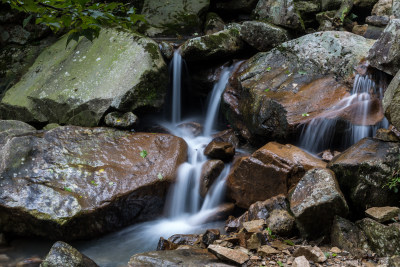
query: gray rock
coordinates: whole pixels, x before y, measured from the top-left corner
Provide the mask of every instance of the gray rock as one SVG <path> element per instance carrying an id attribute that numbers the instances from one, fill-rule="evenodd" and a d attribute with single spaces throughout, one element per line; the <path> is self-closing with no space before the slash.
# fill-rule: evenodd
<path id="1" fill-rule="evenodd" d="M 400 19 L 392 19 L 385 29 L 381 36 L 372 47 L 368 54 L 368 58 L 370 61 L 370 65 L 387 73 L 394 76 L 399 69 L 400 63 Z"/>
<path id="2" fill-rule="evenodd" d="M 177 167 L 187 159 L 187 144 L 181 139 L 167 134 L 133 133 L 106 128 L 85 128 L 69 126 L 46 131 L 29 132 L 24 134 L 10 134 L 0 142 L 0 176 L 3 180 L 0 184 L 0 232 L 6 233 L 10 232 L 21 235 L 30 235 L 67 240 L 97 236 L 134 222 L 153 218 L 161 213 L 167 189 L 174 179 Z M 143 155 L 143 151 L 147 151 L 147 155 Z M 162 179 L 158 178 L 161 173 Z"/>
<path id="3" fill-rule="evenodd" d="M 230 267 L 234 265 L 232 265 L 223 263 L 215 256 L 206 250 L 198 249 L 185 249 L 181 250 L 159 251 L 148 252 L 137 254 L 132 256 L 128 264 L 129 267 L 145 266 L 152 267 L 163 267 L 178 266 L 183 263 L 188 266 L 199 266 L 222 267 Z"/>
<path id="4" fill-rule="evenodd" d="M 368 52 L 374 42 L 352 33 L 330 31 L 305 35 L 297 39 L 289 41 L 265 53 L 259 53 L 243 63 L 233 75 L 231 80 L 224 92 L 222 100 L 222 108 L 229 123 L 245 138 L 256 144 L 263 144 L 267 140 L 274 138 L 283 139 L 292 134 L 299 134 L 299 125 L 307 122 L 337 104 L 349 90 L 342 82 L 353 75 L 354 68 Z M 318 99 L 308 97 L 316 94 L 320 95 Z M 308 112 L 311 116 L 303 117 L 304 112 Z M 345 120 L 352 119 L 340 114 Z"/>
<path id="5" fill-rule="evenodd" d="M 303 256 L 298 256 L 300 257 L 297 257 L 293 260 L 292 267 L 309 267 L 310 265 L 307 259 Z"/>
<path id="6" fill-rule="evenodd" d="M 312 261 L 317 263 L 321 263 L 326 261 L 327 259 L 326 257 L 319 247 L 315 246 L 314 247 L 308 246 L 301 246 L 294 251 L 293 256 L 295 257 L 304 256 L 307 260 Z"/>
<path id="7" fill-rule="evenodd" d="M 400 267 L 400 256 L 396 255 L 391 257 L 390 256 L 389 262 L 389 266 L 396 267 Z"/>
<path id="8" fill-rule="evenodd" d="M 43 127 L 43 130 L 51 130 L 55 128 L 60 127 L 60 125 L 56 123 L 51 123 L 47 124 L 47 125 Z"/>
<path id="9" fill-rule="evenodd" d="M 138 119 L 136 115 L 131 112 L 122 113 L 120 112 L 111 112 L 106 115 L 104 120 L 106 125 L 112 127 L 126 129 L 131 128 L 136 124 Z"/>
<path id="10" fill-rule="evenodd" d="M 225 24 L 223 20 L 217 14 L 213 12 L 208 12 L 206 18 L 204 27 L 204 31 L 206 35 L 215 33 L 225 29 Z"/>
<path id="11" fill-rule="evenodd" d="M 66 48 L 67 35 L 41 53 L 27 73 L 22 77 L 20 81 L 6 92 L 0 104 L 0 112 L 2 119 L 16 119 L 29 122 L 53 122 L 61 124 L 72 124 L 86 126 L 92 126 L 97 125 L 100 119 L 109 108 L 113 108 L 119 111 L 132 111 L 138 108 L 149 107 L 158 108 L 163 104 L 168 79 L 166 65 L 155 42 L 136 34 L 118 31 L 114 29 L 106 29 L 101 31 L 99 37 L 92 42 L 85 38 L 81 38 L 78 42 L 71 41 Z"/>
<path id="12" fill-rule="evenodd" d="M 389 17 L 387 16 L 368 16 L 366 19 L 366 23 L 376 26 L 380 27 L 385 26 L 389 23 Z"/>
<path id="13" fill-rule="evenodd" d="M 247 43 L 259 51 L 265 52 L 289 40 L 289 33 L 284 29 L 269 23 L 260 21 L 247 21 L 242 24 L 240 31 L 240 37 Z"/>
<path id="14" fill-rule="evenodd" d="M 202 238 L 202 242 L 207 246 L 211 244 L 216 240 L 220 238 L 220 231 L 217 229 L 209 229 L 203 234 Z"/>
<path id="15" fill-rule="evenodd" d="M 78 267 L 97 267 L 98 265 L 89 258 L 81 253 L 77 250 L 68 244 L 61 241 L 57 241 L 52 247 L 47 255 L 43 261 L 40 265 L 40 267 L 57 267 L 61 266 Z"/>
<path id="16" fill-rule="evenodd" d="M 277 25 L 293 29 L 304 30 L 304 25 L 302 20 L 297 10 L 293 0 L 282 1 L 276 0 L 260 0 L 257 5 L 255 9 L 253 10 L 253 14 L 256 19 L 262 20 L 266 20 L 276 25 Z"/>
<path id="17" fill-rule="evenodd" d="M 31 34 L 21 26 L 19 25 L 17 25 L 8 30 L 8 32 L 10 36 L 7 40 L 7 42 L 16 44 L 25 45 L 28 41 Z"/>
<path id="18" fill-rule="evenodd" d="M 392 80 L 385 92 L 382 102 L 385 113 L 386 116 L 392 125 L 398 129 L 400 129 L 400 69 Z"/>
<path id="19" fill-rule="evenodd" d="M 266 220 L 266 224 L 273 233 L 279 236 L 289 236 L 294 232 L 295 226 L 295 218 L 286 210 L 274 210 L 270 213 L 269 217 Z"/>
<path id="20" fill-rule="evenodd" d="M 377 0 L 354 0 L 354 6 L 360 8 L 364 8 L 370 10 L 372 9 L 374 5 L 379 1 Z"/>
<path id="21" fill-rule="evenodd" d="M 289 197 L 290 201 L 290 207 L 296 219 L 296 223 L 302 235 L 311 238 L 315 238 L 329 233 L 331 225 L 335 215 L 346 216 L 348 212 L 348 207 L 345 199 L 340 189 L 333 172 L 327 169 L 314 169 L 307 172 L 297 185 Z M 314 218 L 320 218 L 317 220 Z"/>
<path id="22" fill-rule="evenodd" d="M 351 253 L 353 255 L 361 258 L 365 256 L 370 252 L 370 248 L 368 244 L 367 237 L 364 232 L 353 223 L 339 216 L 335 216 L 332 226 L 331 234 L 330 236 L 332 245 L 336 246 Z"/>
<path id="23" fill-rule="evenodd" d="M 392 0 L 379 0 L 374 6 L 371 12 L 372 15 L 383 16 L 390 16 L 392 12 Z"/>
<path id="24" fill-rule="evenodd" d="M 163 55 L 166 59 L 170 60 L 174 57 L 173 56 L 175 50 L 174 47 L 171 43 L 164 41 L 163 41 L 159 43 L 160 50 Z"/>
<path id="25" fill-rule="evenodd" d="M 396 194 L 386 186 L 394 168 L 399 161 L 398 159 L 400 144 L 392 142 L 385 142 L 370 138 L 364 138 L 356 144 L 351 147 L 335 158 L 328 164 L 328 168 L 332 169 L 335 173 L 341 189 L 347 200 L 352 214 L 359 217 L 364 215 L 364 211 L 369 207 L 389 206 L 393 206 L 397 205 L 400 198 L 399 194 Z"/>
<path id="26" fill-rule="evenodd" d="M 356 223 L 365 233 L 367 237 L 369 246 L 371 247 L 371 250 L 381 257 L 385 256 L 400 255 L 400 228 L 393 225 L 387 226 L 379 223 L 369 218 L 365 218 Z"/>
<path id="27" fill-rule="evenodd" d="M 393 0 L 392 3 L 392 14 L 395 18 L 400 19 L 400 0 Z"/>
<path id="28" fill-rule="evenodd" d="M 181 35 L 192 34 L 196 32 L 201 32 L 201 27 L 204 21 L 204 18 L 210 4 L 210 0 L 173 0 L 167 1 L 149 0 L 145 0 L 143 6 L 142 10 L 140 13 L 144 15 L 148 23 L 144 25 L 142 30 L 150 37 L 159 36 L 171 36 L 176 37 L 177 34 Z"/>
<path id="29" fill-rule="evenodd" d="M 240 37 L 239 30 L 231 28 L 233 29 L 228 29 L 211 34 L 198 37 L 190 39 L 181 45 L 181 50 L 182 56 L 185 60 L 190 61 L 206 61 L 226 58 L 235 54 L 239 53 L 244 47 L 244 43 Z"/>
<path id="30" fill-rule="evenodd" d="M 400 208 L 396 207 L 374 207 L 367 209 L 365 212 L 367 216 L 381 223 L 386 222 L 394 218 L 397 218 L 400 214 Z"/>

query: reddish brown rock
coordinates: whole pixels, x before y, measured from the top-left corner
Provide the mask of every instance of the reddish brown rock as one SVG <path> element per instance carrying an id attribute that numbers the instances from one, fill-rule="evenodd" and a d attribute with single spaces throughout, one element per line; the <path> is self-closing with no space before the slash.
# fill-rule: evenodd
<path id="1" fill-rule="evenodd" d="M 0 135 L 0 152 L 2 159 L 0 166 L 0 175 L 2 179 L 0 186 L 0 232 L 11 232 L 23 235 L 33 235 L 65 240 L 97 236 L 137 221 L 149 219 L 161 213 L 166 193 L 170 184 L 175 179 L 177 167 L 187 159 L 187 145 L 183 139 L 167 134 L 133 133 L 105 128 L 87 128 L 71 126 L 66 126 L 47 131 L 40 131 L 22 135 Z"/>
<path id="2" fill-rule="evenodd" d="M 225 142 L 221 142 L 211 141 L 207 146 L 204 151 L 204 154 L 209 157 L 215 159 L 219 159 L 224 161 L 228 161 L 232 159 L 235 153 L 235 149 L 233 145 L 230 143 Z"/>
<path id="3" fill-rule="evenodd" d="M 367 209 L 365 212 L 367 216 L 381 223 L 386 222 L 394 218 L 398 218 L 396 217 L 400 216 L 400 208 L 396 207 L 374 207 Z"/>
<path id="4" fill-rule="evenodd" d="M 209 160 L 203 164 L 201 173 L 200 178 L 200 196 L 205 197 L 208 191 L 214 182 L 218 177 L 222 171 L 224 167 L 224 165 L 223 161 L 219 160 Z"/>
<path id="5" fill-rule="evenodd" d="M 296 147 L 291 145 L 282 145 L 275 142 L 271 142 L 258 150 L 248 157 L 243 157 L 235 163 L 227 179 L 228 193 L 231 198 L 235 200 L 237 206 L 244 208 L 248 208 L 252 203 L 270 198 L 279 194 L 286 194 L 291 185 L 294 185 L 304 174 L 307 170 L 318 167 L 325 167 L 326 163 L 316 158 Z"/>
<path id="6" fill-rule="evenodd" d="M 162 250 L 173 250 L 177 249 L 179 245 L 172 242 L 163 238 L 164 237 L 160 237 L 159 241 L 157 245 L 157 251 Z"/>
<path id="7" fill-rule="evenodd" d="M 238 147 L 239 143 L 239 139 L 233 129 L 227 129 L 225 130 L 213 135 L 213 141 L 220 142 L 226 142 L 231 143 L 234 147 Z"/>
<path id="8" fill-rule="evenodd" d="M 215 240 L 219 239 L 220 235 L 220 231 L 217 229 L 208 229 L 204 234 L 202 237 L 202 241 L 205 245 L 209 246 L 208 245 L 212 244 Z"/>

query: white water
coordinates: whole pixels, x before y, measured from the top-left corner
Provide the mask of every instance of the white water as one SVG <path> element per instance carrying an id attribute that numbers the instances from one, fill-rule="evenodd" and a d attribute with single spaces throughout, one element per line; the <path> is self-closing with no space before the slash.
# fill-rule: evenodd
<path id="1" fill-rule="evenodd" d="M 205 121 L 207 128 L 202 136 L 195 137 L 184 129 L 176 127 L 180 124 L 181 110 L 181 100 L 174 98 L 181 95 L 181 73 L 182 59 L 179 53 L 175 51 L 173 62 L 173 92 L 172 121 L 162 124 L 174 134 L 184 139 L 188 145 L 188 161 L 179 167 L 176 182 L 168 194 L 165 210 L 166 217 L 161 219 L 132 226 L 118 232 L 88 243 L 78 246 L 81 251 L 102 266 L 114 266 L 126 264 L 131 256 L 137 253 L 154 250 L 160 237 L 168 238 L 174 234 L 201 233 L 210 228 L 218 228 L 222 226 L 221 222 L 212 222 L 212 217 L 217 211 L 225 196 L 225 179 L 231 166 L 226 166 L 214 183 L 203 200 L 200 194 L 200 177 L 202 165 L 208 160 L 203 153 L 205 147 L 212 139 L 211 134 L 218 114 L 221 95 L 227 83 L 233 67 L 227 68 L 222 71 L 220 80 L 213 88 Z"/>
<path id="2" fill-rule="evenodd" d="M 332 112 L 339 112 L 345 109 L 351 105 L 357 103 L 359 104 L 356 113 L 361 115 L 361 121 L 357 124 L 348 123 L 342 143 L 343 146 L 348 147 L 356 143 L 364 137 L 374 136 L 378 128 L 387 128 L 389 124 L 386 118 L 375 125 L 366 125 L 370 101 L 372 101 L 374 97 L 378 97 L 381 101 L 383 94 L 383 88 L 379 87 L 367 76 L 356 75 L 352 91 L 350 96 L 343 99 L 330 110 L 326 111 L 326 115 Z M 317 153 L 327 148 L 331 147 L 335 134 L 338 120 L 326 118 L 323 113 L 322 115 L 312 120 L 304 127 L 300 137 L 299 146 L 312 153 Z"/>

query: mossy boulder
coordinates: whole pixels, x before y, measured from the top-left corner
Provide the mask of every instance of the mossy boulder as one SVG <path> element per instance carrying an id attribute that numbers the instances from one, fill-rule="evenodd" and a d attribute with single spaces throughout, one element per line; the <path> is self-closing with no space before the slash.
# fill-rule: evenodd
<path id="1" fill-rule="evenodd" d="M 231 28 L 207 35 L 190 39 L 181 45 L 182 56 L 185 60 L 190 61 L 206 61 L 227 58 L 232 55 L 236 54 L 244 48 L 244 43 L 240 37 L 239 30 L 235 28 Z"/>
<path id="2" fill-rule="evenodd" d="M 157 36 L 171 36 L 192 34 L 196 32 L 201 32 L 204 21 L 205 15 L 208 9 L 211 0 L 171 0 L 167 1 L 149 0 L 145 0 L 143 6 L 141 13 L 144 15 L 148 24 L 143 25 L 141 30 L 145 32 L 145 34 L 152 37 Z"/>
<path id="3" fill-rule="evenodd" d="M 121 111 L 130 111 L 143 107 L 159 108 L 163 103 L 168 78 L 166 65 L 159 51 L 158 46 L 154 41 L 132 33 L 120 32 L 114 29 L 103 29 L 98 37 L 92 42 L 82 37 L 78 42 L 72 41 L 66 47 L 67 35 L 57 42 L 44 50 L 20 81 L 6 92 L 0 104 L 0 115 L 2 119 L 15 119 L 27 122 L 70 124 L 84 126 L 94 126 L 98 124 L 105 111 L 111 108 Z"/>
<path id="4" fill-rule="evenodd" d="M 29 236 L 37 236 L 55 239 L 69 240 L 94 237 L 133 223 L 154 218 L 160 215 L 169 185 L 174 181 L 178 166 L 187 160 L 187 145 L 183 139 L 167 134 L 134 133 L 106 128 L 88 128 L 73 126 L 65 126 L 46 131 L 28 131 L 23 134 L 10 132 L 0 143 L 0 232 Z"/>

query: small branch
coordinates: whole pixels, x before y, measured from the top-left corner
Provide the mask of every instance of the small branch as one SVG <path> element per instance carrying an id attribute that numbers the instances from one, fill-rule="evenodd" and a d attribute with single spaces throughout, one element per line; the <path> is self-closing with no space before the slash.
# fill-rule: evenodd
<path id="1" fill-rule="evenodd" d="M 50 5 L 39 2 L 38 5 L 48 8 L 56 10 L 61 12 L 65 10 L 62 8 L 55 7 Z"/>

